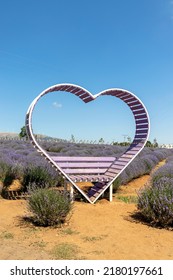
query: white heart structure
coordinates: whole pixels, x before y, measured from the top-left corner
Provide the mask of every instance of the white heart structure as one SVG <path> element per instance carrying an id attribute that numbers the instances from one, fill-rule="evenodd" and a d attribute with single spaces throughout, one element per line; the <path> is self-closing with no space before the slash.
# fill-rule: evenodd
<path id="1" fill-rule="evenodd" d="M 150 124 L 148 113 L 144 105 L 139 98 L 138 98 L 132 93 L 123 89 L 113 88 L 105 90 L 95 95 L 93 95 L 85 89 L 77 85 L 64 83 L 66 84 L 59 84 L 49 87 L 38 95 L 33 101 L 29 107 L 26 116 L 26 131 L 31 142 L 44 157 L 55 167 L 58 172 L 72 184 L 72 190 L 74 186 L 92 205 L 109 187 L 112 192 L 112 185 L 115 180 L 140 152 L 144 147 L 149 136 Z M 96 99 L 97 97 L 107 95 L 115 96 L 125 102 L 131 110 L 134 116 L 136 127 L 135 135 L 131 144 L 128 148 L 119 158 L 111 157 L 68 157 L 64 156 L 56 157 L 51 157 L 37 142 L 32 130 L 32 116 L 35 105 L 42 96 L 55 91 L 68 92 L 73 94 L 82 99 L 83 102 L 87 103 Z M 79 187 L 79 182 L 92 182 L 92 186 L 87 194 Z"/>

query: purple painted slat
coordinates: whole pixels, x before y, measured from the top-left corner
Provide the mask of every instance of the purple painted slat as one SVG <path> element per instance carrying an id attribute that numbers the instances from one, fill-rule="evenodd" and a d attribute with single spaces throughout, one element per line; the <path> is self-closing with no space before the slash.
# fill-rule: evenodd
<path id="1" fill-rule="evenodd" d="M 71 92 L 72 89 L 73 91 L 74 87 L 75 86 L 69 86 L 68 88 L 64 89 L 64 91 Z"/>
<path id="2" fill-rule="evenodd" d="M 124 167 L 126 165 L 126 161 L 123 161 L 119 160 L 115 162 L 115 165 L 122 166 Z"/>
<path id="3" fill-rule="evenodd" d="M 57 162 L 60 167 L 65 168 L 78 168 L 76 167 L 85 168 L 93 168 L 93 167 L 97 168 L 101 167 L 102 168 L 108 168 L 111 164 L 113 162 L 93 162 L 95 163 L 91 162 L 87 162 L 89 163 L 83 162 Z"/>
<path id="4" fill-rule="evenodd" d="M 136 128 L 138 129 L 142 128 L 141 129 L 143 128 L 147 128 L 148 130 L 148 124 L 139 124 L 141 125 L 137 125 Z"/>
<path id="5" fill-rule="evenodd" d="M 135 155 L 136 153 L 136 151 L 134 150 L 129 150 L 126 154 L 127 156 L 127 154 L 131 155 Z"/>
<path id="6" fill-rule="evenodd" d="M 138 138 L 143 137 L 141 138 L 147 137 L 147 132 L 145 133 L 141 133 L 143 132 L 135 134 L 135 138 Z"/>
<path id="7" fill-rule="evenodd" d="M 61 90 L 63 91 L 67 91 L 65 90 L 67 89 L 71 86 L 69 85 L 65 85 L 63 86 L 62 86 Z"/>
<path id="8" fill-rule="evenodd" d="M 146 135 L 144 136 L 138 136 L 140 137 L 136 136 L 134 139 L 135 142 L 137 139 L 137 141 L 141 140 L 145 140 L 146 139 Z"/>
<path id="9" fill-rule="evenodd" d="M 111 177 L 109 178 L 114 178 L 115 176 L 115 174 L 111 172 L 108 172 L 108 170 L 105 174 L 105 175 Z"/>
<path id="10" fill-rule="evenodd" d="M 132 97 L 128 96 L 130 97 L 123 98 L 123 100 L 130 108 L 130 101 L 133 102 L 131 101 L 136 101 L 136 99 L 132 99 Z"/>
<path id="11" fill-rule="evenodd" d="M 115 159 L 115 157 L 80 157 L 70 156 L 72 157 L 66 156 L 52 156 L 51 158 L 55 161 L 60 162 L 58 161 L 62 161 L 67 162 L 67 161 L 71 162 L 75 161 L 76 162 L 83 162 L 81 161 L 86 162 L 113 162 Z"/>
<path id="12" fill-rule="evenodd" d="M 140 114 L 136 114 L 133 112 L 135 119 L 135 120 L 140 118 L 141 119 L 147 118 L 146 117 L 146 113 L 141 114 L 143 113 Z"/>
<path id="13" fill-rule="evenodd" d="M 127 99 L 123 100 L 128 104 L 126 105 L 130 105 L 132 102 L 136 101 L 136 98 L 135 97 L 131 97 L 129 98 L 126 100 Z"/>
<path id="14" fill-rule="evenodd" d="M 76 94 L 74 93 L 76 93 L 80 90 L 82 89 L 78 88 L 75 87 L 74 89 L 69 92 Z"/>
<path id="15" fill-rule="evenodd" d="M 83 94 L 79 96 L 83 99 L 89 96 L 88 93 L 83 93 Z"/>
<path id="16" fill-rule="evenodd" d="M 108 95 L 115 96 L 119 98 L 123 98 L 121 97 L 125 96 L 123 97 L 127 96 L 128 93 L 123 91 L 119 91 L 115 90 L 116 91 L 112 90 L 111 92 L 109 91 L 106 93 L 104 94 Z"/>
<path id="17" fill-rule="evenodd" d="M 129 99 L 131 96 L 130 94 L 126 93 L 126 94 L 120 97 L 119 98 L 124 101 Z"/>
<path id="18" fill-rule="evenodd" d="M 106 94 L 109 95 L 115 96 L 118 97 L 122 95 L 124 95 L 125 92 L 121 90 L 114 90 L 110 91 L 106 91 Z"/>
<path id="19" fill-rule="evenodd" d="M 143 108 L 143 106 L 142 105 L 138 105 L 136 106 L 132 106 L 134 112 L 135 111 Z M 130 105 L 129 107 L 131 107 Z"/>
<path id="20" fill-rule="evenodd" d="M 115 169 L 120 170 L 125 166 L 121 164 L 122 165 L 118 164 L 115 164 L 111 165 L 111 166 L 109 170 L 111 169 Z"/>
<path id="21" fill-rule="evenodd" d="M 137 129 L 135 134 L 137 135 L 138 134 L 145 133 L 147 136 L 148 130 L 146 129 Z"/>
<path id="22" fill-rule="evenodd" d="M 94 99 L 90 96 L 82 100 L 85 102 L 86 103 L 87 103 L 93 100 Z M 81 99 L 82 99 L 82 98 L 81 97 Z"/>
<path id="23" fill-rule="evenodd" d="M 76 168 L 72 169 L 68 168 L 65 168 L 63 169 L 66 174 L 98 174 L 102 173 L 102 174 L 106 172 L 107 169 L 103 168 L 96 168 L 94 169 L 90 168 L 92 169 L 88 168 L 89 169 L 85 168 L 87 169 L 83 168 L 84 169 L 80 168 Z"/>
<path id="24" fill-rule="evenodd" d="M 147 117 L 146 119 L 142 119 L 136 120 L 136 124 L 138 125 L 139 124 L 148 124 Z"/>
<path id="25" fill-rule="evenodd" d="M 123 154 L 119 159 L 118 161 L 123 162 L 127 162 L 128 160 L 128 159 L 123 157 Z"/>
<path id="26" fill-rule="evenodd" d="M 108 172 L 116 173 L 116 174 L 120 172 L 121 169 L 122 171 L 123 167 L 121 166 L 115 167 L 115 165 L 111 166 L 108 170 Z"/>
<path id="27" fill-rule="evenodd" d="M 139 115 L 144 114 L 146 115 L 146 113 L 144 109 L 140 109 L 142 110 L 134 111 L 133 112 L 133 113 L 135 116 L 141 114 Z"/>
<path id="28" fill-rule="evenodd" d="M 124 154 L 121 159 L 124 158 L 130 158 L 128 159 L 132 158 L 132 156 L 127 154 Z"/>
<path id="29" fill-rule="evenodd" d="M 127 105 L 132 108 L 132 107 L 136 105 L 140 105 L 140 103 L 137 99 L 136 101 L 132 102 L 129 104 Z M 140 107 L 143 108 L 143 107 L 144 106 Z"/>
<path id="30" fill-rule="evenodd" d="M 83 94 L 81 93 L 85 93 L 87 92 L 82 89 L 79 90 L 79 91 L 74 94 L 77 96 L 79 96 Z"/>
<path id="31" fill-rule="evenodd" d="M 143 133 L 139 134 L 140 133 L 136 134 L 135 133 L 135 138 L 140 137 L 146 137 L 147 135 L 147 133 Z"/>

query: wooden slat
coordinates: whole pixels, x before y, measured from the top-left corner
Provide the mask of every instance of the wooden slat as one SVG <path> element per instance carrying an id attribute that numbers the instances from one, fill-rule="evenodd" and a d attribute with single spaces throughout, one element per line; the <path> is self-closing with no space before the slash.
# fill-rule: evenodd
<path id="1" fill-rule="evenodd" d="M 93 100 L 94 99 L 90 96 L 83 99 L 84 98 L 80 98 L 86 103 L 87 103 Z"/>
<path id="2" fill-rule="evenodd" d="M 106 174 L 106 175 L 111 177 L 112 178 L 116 177 L 115 176 L 115 174 L 111 172 L 107 171 Z"/>
<path id="3" fill-rule="evenodd" d="M 72 162 L 113 162 L 115 159 L 115 157 L 80 157 L 70 156 L 72 157 L 66 156 L 53 156 L 51 157 L 54 161 L 61 162 L 69 162 L 67 161 Z"/>
<path id="4" fill-rule="evenodd" d="M 121 167 L 116 168 L 110 167 L 112 168 L 109 168 L 108 172 L 112 172 L 110 173 L 114 174 L 114 176 L 119 173 L 122 169 L 122 167 L 120 168 Z"/>
<path id="5" fill-rule="evenodd" d="M 147 134 L 148 133 L 143 133 L 139 134 L 140 133 L 136 134 L 134 139 L 139 138 L 139 139 L 142 138 L 146 138 Z"/>
<path id="6" fill-rule="evenodd" d="M 98 174 L 102 173 L 102 174 L 106 172 L 107 169 L 103 168 L 103 169 L 100 168 L 96 169 L 98 168 L 92 169 L 88 168 L 84 169 L 86 168 L 76 168 L 72 169 L 68 168 L 64 168 L 63 171 L 67 174 Z"/>
<path id="7" fill-rule="evenodd" d="M 119 98 L 124 101 L 129 99 L 130 97 L 131 99 L 131 95 L 127 93 L 122 96 L 120 97 Z"/>
<path id="8" fill-rule="evenodd" d="M 124 154 L 121 159 L 124 158 L 132 158 L 132 155 Z"/>
<path id="9" fill-rule="evenodd" d="M 136 105 L 140 105 L 139 101 L 137 100 L 133 102 L 132 102 L 129 104 L 127 105 L 132 108 L 132 107 Z M 142 107 L 143 109 L 143 106 Z"/>
<path id="10" fill-rule="evenodd" d="M 123 161 L 119 160 L 115 162 L 115 165 L 117 165 L 123 167 L 125 166 L 127 162 L 125 161 Z M 113 167 L 114 165 L 114 164 L 112 165 Z"/>
<path id="11" fill-rule="evenodd" d="M 136 134 L 146 133 L 147 135 L 148 131 L 147 129 L 137 129 L 135 134 Z"/>
<path id="12" fill-rule="evenodd" d="M 83 98 L 81 99 L 88 97 L 89 96 L 88 93 L 85 92 L 85 93 L 80 96 L 81 97 Z"/>
<path id="13" fill-rule="evenodd" d="M 142 128 L 140 129 L 144 128 L 148 128 L 148 124 L 141 124 L 136 126 L 137 129 Z"/>
<path id="14" fill-rule="evenodd" d="M 137 126 L 139 124 L 148 124 L 148 122 L 147 118 L 143 119 L 139 119 L 141 118 L 137 119 L 136 118 L 136 122 Z"/>
<path id="15" fill-rule="evenodd" d="M 80 90 L 82 89 L 80 89 L 75 87 L 74 89 L 69 92 L 76 94 L 74 93 L 76 93 Z"/>
<path id="16" fill-rule="evenodd" d="M 82 89 L 79 90 L 79 91 L 75 93 L 76 96 L 80 96 L 83 92 L 84 93 L 86 92 Z"/>
<path id="17" fill-rule="evenodd" d="M 139 115 L 146 114 L 145 110 L 143 109 L 137 111 L 133 111 L 133 113 L 135 116 L 141 114 Z"/>
<path id="18" fill-rule="evenodd" d="M 111 164 L 113 162 L 79 162 L 81 163 L 77 162 L 60 162 L 54 161 L 62 168 L 78 168 L 76 167 L 85 168 L 101 168 L 99 167 L 104 168 L 108 168 Z"/>
<path id="19" fill-rule="evenodd" d="M 132 102 L 136 101 L 136 98 L 135 97 L 131 97 L 126 100 L 125 98 L 124 101 L 129 105 L 131 105 Z"/>
<path id="20" fill-rule="evenodd" d="M 143 107 L 140 103 L 140 106 L 139 103 L 137 103 L 138 105 L 137 106 L 133 105 L 131 107 L 131 104 L 128 106 L 134 111 L 144 108 Z"/>

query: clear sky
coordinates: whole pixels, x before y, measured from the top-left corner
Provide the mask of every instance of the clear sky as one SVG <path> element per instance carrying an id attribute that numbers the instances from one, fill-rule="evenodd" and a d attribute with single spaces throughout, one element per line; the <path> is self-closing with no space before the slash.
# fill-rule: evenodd
<path id="1" fill-rule="evenodd" d="M 156 138 L 159 143 L 173 143 L 173 131 L 172 127 L 173 117 L 173 0 L 147 0 L 143 1 L 135 0 L 48 0 L 6 0 L 0 2 L 0 91 L 1 109 L 0 132 L 20 132 L 20 128 L 24 125 L 26 111 L 34 98 L 42 91 L 50 86 L 60 83 L 72 83 L 82 86 L 95 94 L 108 88 L 123 88 L 132 92 L 140 98 L 147 108 L 150 116 L 151 126 L 150 141 Z M 33 123 L 34 132 L 62 138 L 70 138 L 72 134 L 79 140 L 84 139 L 98 140 L 101 136 L 107 141 L 123 141 L 125 134 L 133 138 L 134 130 L 134 124 L 132 115 L 128 108 L 123 102 L 116 98 L 103 97 L 87 105 L 78 98 L 71 95 L 57 92 L 46 96 L 41 100 L 34 112 Z"/>

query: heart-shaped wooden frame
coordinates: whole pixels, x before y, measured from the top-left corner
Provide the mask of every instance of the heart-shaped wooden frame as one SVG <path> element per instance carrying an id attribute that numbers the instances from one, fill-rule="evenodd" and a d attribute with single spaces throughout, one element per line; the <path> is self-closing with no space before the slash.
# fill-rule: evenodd
<path id="1" fill-rule="evenodd" d="M 145 145 L 149 136 L 150 124 L 148 113 L 144 105 L 139 98 L 138 98 L 132 93 L 126 90 L 114 88 L 103 91 L 95 95 L 93 95 L 85 89 L 77 85 L 64 83 L 66 84 L 59 84 L 49 87 L 38 95 L 33 101 L 29 107 L 26 116 L 26 131 L 31 142 L 37 149 L 56 169 L 59 172 L 92 204 L 110 187 L 110 190 L 113 182 L 141 151 Z M 93 101 L 99 96 L 110 95 L 119 98 L 127 104 L 131 110 L 134 116 L 136 127 L 135 136 L 129 148 L 119 158 L 107 157 L 90 158 L 72 157 L 50 157 L 46 151 L 39 145 L 32 131 L 32 116 L 35 105 L 42 96 L 55 91 L 59 91 L 72 93 L 82 99 L 86 103 Z M 87 181 L 94 182 L 93 186 L 87 194 L 80 188 L 78 182 Z M 78 167 L 75 171 L 75 175 L 72 167 L 72 166 Z M 107 166 L 106 170 L 101 168 Z"/>

